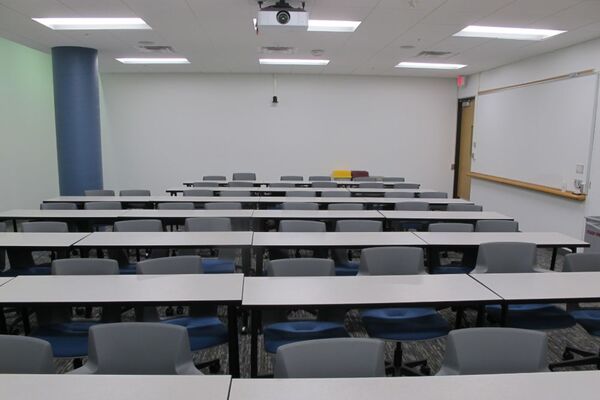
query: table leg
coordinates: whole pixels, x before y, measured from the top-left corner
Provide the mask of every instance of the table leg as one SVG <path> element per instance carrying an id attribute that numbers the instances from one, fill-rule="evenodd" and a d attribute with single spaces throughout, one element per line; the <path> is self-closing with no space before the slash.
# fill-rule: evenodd
<path id="1" fill-rule="evenodd" d="M 251 313 L 251 340 L 250 357 L 251 361 L 250 372 L 250 378 L 256 378 L 258 374 L 258 330 L 260 322 L 260 311 L 254 308 Z"/>
<path id="2" fill-rule="evenodd" d="M 552 254 L 550 269 L 550 270 L 554 271 L 555 269 L 555 265 L 557 256 L 557 252 L 558 248 L 557 247 L 553 247 Z"/>
<path id="3" fill-rule="evenodd" d="M 240 378 L 239 351 L 238 329 L 237 312 L 237 307 L 233 305 L 229 305 L 227 310 L 228 318 L 229 352 L 228 350 L 229 360 L 229 373 L 235 378 Z"/>
<path id="4" fill-rule="evenodd" d="M 3 306 L 0 306 L 0 334 L 8 334 L 7 324 L 6 323 L 6 319 L 4 311 L 5 311 Z"/>
<path id="5" fill-rule="evenodd" d="M 462 306 L 458 306 L 456 310 L 456 314 L 455 329 L 460 329 L 462 325 L 462 321 L 464 317 L 464 309 Z"/>
<path id="6" fill-rule="evenodd" d="M 507 325 L 508 311 L 508 304 L 505 302 L 504 301 L 501 305 L 501 326 L 503 326 L 503 327 Z"/>
<path id="7" fill-rule="evenodd" d="M 485 306 L 478 306 L 477 310 L 476 325 L 478 327 L 482 327 L 484 322 L 485 312 Z"/>
<path id="8" fill-rule="evenodd" d="M 29 320 L 29 316 L 27 307 L 22 307 L 20 310 L 25 335 L 29 335 L 31 331 Z"/>
<path id="9" fill-rule="evenodd" d="M 255 269 L 256 267 L 255 275 L 258 276 L 262 276 L 263 274 L 263 265 L 264 251 L 265 251 L 263 247 L 256 247 L 254 248 L 255 254 L 255 258 L 256 264 Z"/>

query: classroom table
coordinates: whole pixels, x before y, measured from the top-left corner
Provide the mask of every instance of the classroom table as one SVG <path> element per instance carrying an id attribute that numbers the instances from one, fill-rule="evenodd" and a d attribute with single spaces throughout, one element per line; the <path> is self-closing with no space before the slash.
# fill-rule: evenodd
<path id="1" fill-rule="evenodd" d="M 308 181 L 292 181 L 270 180 L 254 180 L 250 181 L 246 180 L 226 181 L 214 181 L 192 180 L 187 180 L 183 182 L 183 185 L 189 188 L 200 189 L 206 188 L 210 189 L 212 187 L 193 187 L 193 183 L 200 182 L 204 184 L 209 182 L 214 184 L 213 188 L 214 187 L 226 187 L 232 182 L 245 182 L 252 183 L 255 187 L 266 186 L 271 186 L 274 184 L 284 183 L 287 184 L 292 184 L 298 187 L 306 186 L 310 186 L 312 182 Z"/>
<path id="2" fill-rule="evenodd" d="M 322 308 L 330 307 L 347 309 L 370 307 L 411 306 L 427 307 L 466 306 L 482 306 L 486 304 L 500 303 L 502 299 L 487 288 L 465 274 L 447 275 L 426 275 L 331 277 L 245 277 L 242 305 L 252 310 L 251 325 L 251 376 L 255 378 L 257 371 L 257 353 L 258 327 L 261 321 L 260 313 L 261 309 L 296 306 Z"/>
<path id="3" fill-rule="evenodd" d="M 376 205 L 380 207 L 393 207 L 396 203 L 409 202 L 420 202 L 427 203 L 432 206 L 446 206 L 449 204 L 472 204 L 474 202 L 458 198 L 404 198 L 382 197 L 352 197 L 357 199 L 361 199 L 361 203 L 372 205 Z"/>
<path id="4" fill-rule="evenodd" d="M 467 400 L 520 400 L 541 399 L 548 400 L 581 399 L 592 399 L 597 396 L 600 371 L 571 371 L 536 373 L 411 377 L 351 378 L 319 379 L 232 379 L 229 400 L 280 400 L 284 397 L 287 400 L 361 400 L 373 398 L 379 400 L 397 400 L 402 399 L 425 400 L 456 399 Z"/>
<path id="5" fill-rule="evenodd" d="M 211 190 L 215 193 L 233 191 L 248 191 L 255 195 L 274 194 L 283 194 L 288 193 L 312 191 L 316 192 L 331 191 L 347 192 L 347 188 L 324 188 L 302 187 L 198 187 L 197 189 Z M 166 189 L 166 192 L 173 196 L 177 196 L 178 194 L 191 189 L 188 187 L 176 187 Z"/>
<path id="6" fill-rule="evenodd" d="M 228 311 L 229 353 L 230 371 L 232 375 L 239 376 L 239 359 L 237 317 L 237 308 L 241 304 L 243 283 L 244 279 L 242 274 L 177 274 L 173 275 L 106 275 L 86 276 L 78 275 L 18 276 L 0 287 L 0 305 L 7 306 L 30 307 L 36 305 L 72 305 L 99 306 L 113 304 L 136 306 L 181 305 L 212 304 L 217 305 L 227 305 Z"/>
<path id="7" fill-rule="evenodd" d="M 387 193 L 412 193 L 416 196 L 421 193 L 426 192 L 437 192 L 433 189 L 424 189 L 420 188 L 414 189 L 390 188 L 346 188 L 352 195 L 360 196 L 361 194 L 371 196 L 383 196 Z"/>
<path id="8" fill-rule="evenodd" d="M 155 208 L 158 203 L 187 203 L 191 202 L 204 204 L 209 203 L 215 203 L 232 202 L 241 203 L 249 207 L 255 208 L 259 201 L 259 196 L 224 197 L 214 196 L 122 196 L 60 196 L 52 198 L 46 199 L 42 202 L 47 203 L 65 202 L 77 204 L 82 209 L 85 202 L 121 202 L 125 207 L 131 203 L 143 203 Z"/>
<path id="9" fill-rule="evenodd" d="M 474 223 L 480 220 L 513 220 L 513 218 L 496 212 L 484 211 L 412 211 L 380 210 L 381 214 L 385 217 L 388 227 L 390 221 L 426 221 L 427 223 L 442 222 L 457 222 Z"/>
<path id="10" fill-rule="evenodd" d="M 245 229 L 250 229 L 250 221 L 254 211 L 249 209 L 233 210 L 208 210 L 204 209 L 184 210 L 170 210 L 148 209 L 125 209 L 120 214 L 121 219 L 159 219 L 167 225 L 184 225 L 186 218 L 227 218 L 231 219 L 234 226 L 236 221 L 246 221 Z"/>
<path id="11" fill-rule="evenodd" d="M 89 235 L 91 233 L 34 233 L 12 232 L 0 232 L 0 248 L 25 248 L 35 250 L 49 250 L 69 248 L 73 245 Z"/>
<path id="12" fill-rule="evenodd" d="M 278 221 L 290 219 L 325 221 L 331 225 L 337 220 L 352 219 L 383 220 L 383 215 L 375 210 L 280 210 L 271 209 L 267 210 L 255 210 L 252 216 L 254 231 L 264 231 L 264 222 L 267 220 L 273 220 Z"/>

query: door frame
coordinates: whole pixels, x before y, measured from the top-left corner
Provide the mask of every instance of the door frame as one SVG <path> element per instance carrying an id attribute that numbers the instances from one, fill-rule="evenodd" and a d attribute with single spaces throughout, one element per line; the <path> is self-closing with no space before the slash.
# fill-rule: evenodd
<path id="1" fill-rule="evenodd" d="M 462 104 L 466 102 L 476 101 L 476 98 L 474 97 L 470 97 L 458 99 L 457 119 L 456 138 L 455 148 L 454 169 L 453 197 L 456 198 L 457 197 L 459 173 L 460 155 L 461 133 L 462 114 L 463 110 Z"/>

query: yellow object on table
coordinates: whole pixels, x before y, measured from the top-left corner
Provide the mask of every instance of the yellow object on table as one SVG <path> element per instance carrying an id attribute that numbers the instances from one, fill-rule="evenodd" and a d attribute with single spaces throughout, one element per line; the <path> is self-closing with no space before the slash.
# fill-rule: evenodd
<path id="1" fill-rule="evenodd" d="M 334 170 L 332 173 L 332 178 L 335 179 L 351 179 L 352 177 L 352 175 L 351 170 Z"/>

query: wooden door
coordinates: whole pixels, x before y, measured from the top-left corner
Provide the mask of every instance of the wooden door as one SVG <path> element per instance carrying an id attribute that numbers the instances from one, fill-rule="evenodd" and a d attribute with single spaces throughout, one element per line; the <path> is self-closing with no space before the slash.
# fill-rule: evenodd
<path id="1" fill-rule="evenodd" d="M 475 101 L 472 99 L 461 103 L 461 115 L 459 141 L 458 173 L 457 176 L 457 197 L 467 200 L 470 200 L 471 184 L 471 179 L 468 175 L 471 171 L 472 149 L 473 123 L 474 119 Z"/>

